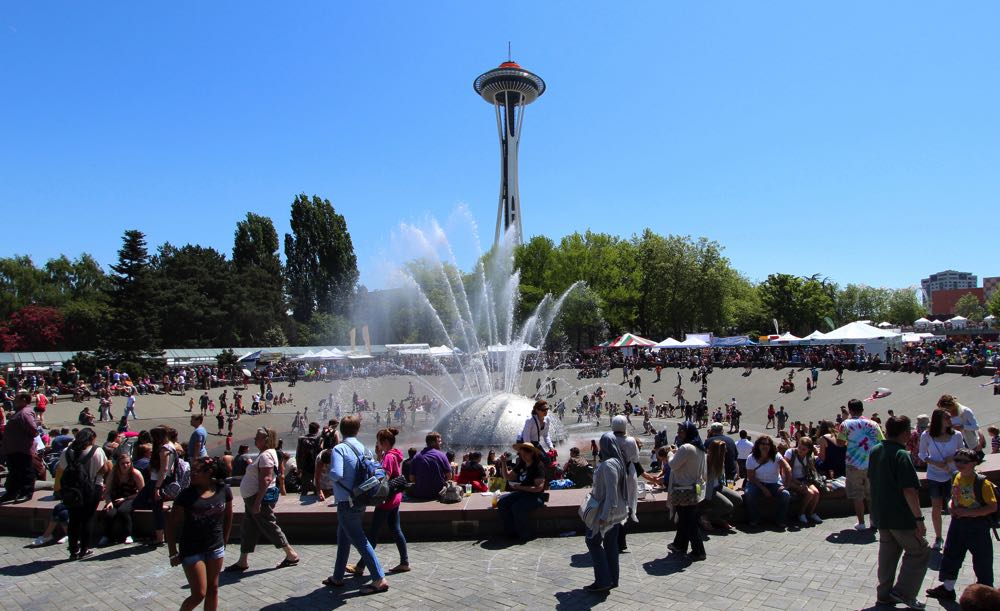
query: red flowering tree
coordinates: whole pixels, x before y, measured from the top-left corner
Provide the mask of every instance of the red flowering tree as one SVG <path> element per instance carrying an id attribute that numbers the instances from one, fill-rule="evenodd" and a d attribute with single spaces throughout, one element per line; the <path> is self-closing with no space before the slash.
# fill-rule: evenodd
<path id="1" fill-rule="evenodd" d="M 64 337 L 64 316 L 57 308 L 33 305 L 28 305 L 14 312 L 6 322 L 0 324 L 0 344 L 4 351 L 41 351 L 56 350 L 61 347 Z"/>

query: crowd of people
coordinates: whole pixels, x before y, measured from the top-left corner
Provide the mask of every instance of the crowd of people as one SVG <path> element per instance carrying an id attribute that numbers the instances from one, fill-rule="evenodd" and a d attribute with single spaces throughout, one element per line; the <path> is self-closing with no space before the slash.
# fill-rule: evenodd
<path id="1" fill-rule="evenodd" d="M 400 428 L 433 418 L 440 407 L 434 398 L 418 397 L 411 383 L 407 396 L 382 408 L 355 395 L 346 410 L 330 396 L 313 413 L 327 424 L 309 418 L 308 410 L 296 413 L 292 429 L 301 434 L 293 451 L 286 451 L 275 429 L 257 428 L 252 448 L 231 449 L 232 421 L 245 414 L 265 413 L 287 399 L 272 392 L 271 379 L 289 372 L 278 368 L 255 375 L 256 391 L 248 407 L 239 390 L 222 389 L 217 404 L 208 391 L 227 377 L 211 369 L 176 373 L 158 387 L 107 368 L 86 384 L 100 400 L 116 395 L 127 398 L 123 422 L 101 446 L 83 410 L 79 428 L 45 428 L 45 406 L 57 397 L 48 382 L 16 377 L 4 390 L 3 436 L 0 447 L 7 478 L 2 503 L 30 500 L 36 479 L 54 475 L 60 500 L 38 545 L 65 540 L 71 560 L 90 557 L 97 526 L 101 545 L 133 542 L 131 513 L 147 508 L 153 515 L 154 532 L 147 545 L 168 547 L 170 564 L 183 566 L 191 589 L 181 608 L 216 608 L 220 571 L 244 572 L 261 536 L 286 553 L 278 568 L 294 567 L 300 559 L 282 531 L 275 508 L 281 495 L 296 492 L 334 501 L 338 513 L 337 556 L 326 587 L 345 588 L 347 575 L 372 574 L 362 594 L 382 593 L 390 587 L 386 575 L 411 571 L 399 507 L 402 500 L 451 502 L 470 492 L 494 492 L 499 522 L 507 535 L 520 542 L 534 538 L 531 515 L 546 505 L 549 489 L 588 486 L 591 492 L 580 510 L 596 579 L 585 590 L 600 593 L 618 586 L 618 554 L 627 549 L 626 530 L 639 519 L 637 505 L 647 487 L 662 488 L 678 528 L 668 550 L 693 562 L 706 560 L 705 534 L 733 529 L 734 514 L 742 507 L 751 528 L 768 519 L 778 528 L 822 523 L 818 505 L 823 494 L 842 488 L 854 505 L 858 530 L 878 528 L 880 535 L 878 600 L 921 608 L 917 599 L 930 550 L 942 550 L 941 583 L 926 595 L 953 601 L 958 570 L 965 555 L 971 555 L 978 584 L 992 588 L 992 547 L 988 534 L 998 502 L 993 486 L 974 472 L 987 450 L 1000 454 L 1000 430 L 990 427 L 988 440 L 971 410 L 946 394 L 929 417 L 920 415 L 913 428 L 906 416 L 865 414 L 864 402 L 854 398 L 831 421 L 799 422 L 781 406 L 768 408 L 768 425 L 776 434 L 752 436 L 740 427 L 741 412 L 735 397 L 710 411 L 706 397 L 713 360 L 693 353 L 685 364 L 701 398 L 686 399 L 680 370 L 672 401 L 640 400 L 642 357 L 622 361 L 623 382 L 633 390 L 622 404 L 609 402 L 601 385 L 581 396 L 573 411 L 600 426 L 604 414 L 610 429 L 592 441 L 590 460 L 575 446 L 564 463 L 550 437 L 550 418 L 564 418 L 567 405 L 561 398 L 552 409 L 539 397 L 510 451 L 468 452 L 459 459 L 437 432 L 428 433 L 423 450 L 395 448 Z M 191 433 L 185 444 L 175 428 L 164 425 L 129 432 L 128 418 L 136 419 L 136 397 L 149 392 L 170 392 L 190 379 L 205 389 L 189 402 Z M 842 375 L 843 354 L 836 350 L 782 354 L 803 363 L 809 383 L 826 367 Z M 931 500 L 932 544 L 925 541 L 919 504 L 913 505 L 914 474 L 925 468 Z M 237 486 L 244 505 L 239 559 L 225 567 L 225 547 L 232 529 L 233 486 Z M 379 531 L 388 526 L 401 559 L 393 569 L 384 570 L 374 549 Z M 225 454 L 209 457 L 205 422 L 213 417 L 230 428 Z M 366 503 L 361 485 L 373 479 L 404 482 L 374 503 Z M 653 441 L 646 470 L 642 442 L 627 433 L 637 415 Z M 680 417 L 675 435 L 651 429 L 650 418 Z M 370 450 L 357 438 L 363 422 L 374 420 L 376 444 Z M 376 507 L 368 532 L 361 526 L 364 509 Z M 537 395 L 546 397 L 552 378 L 538 382 Z M 947 509 L 952 517 L 946 534 L 942 517 Z M 100 420 L 115 418 L 102 404 Z M 902 555 L 904 567 L 896 578 L 896 563 Z M 361 559 L 349 564 L 352 547 Z M 653 367 L 659 381 L 663 364 Z"/>

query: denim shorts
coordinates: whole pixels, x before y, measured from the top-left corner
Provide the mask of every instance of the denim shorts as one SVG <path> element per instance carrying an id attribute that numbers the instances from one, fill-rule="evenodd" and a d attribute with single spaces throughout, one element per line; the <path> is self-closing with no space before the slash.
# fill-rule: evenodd
<path id="1" fill-rule="evenodd" d="M 225 547 L 220 547 L 216 549 L 205 552 L 191 555 L 182 558 L 182 564 L 186 566 L 194 565 L 199 562 L 206 561 L 212 559 L 220 559 L 224 557 L 225 553 Z"/>
<path id="2" fill-rule="evenodd" d="M 951 495 L 952 482 L 951 480 L 940 482 L 928 479 L 927 481 L 928 491 L 930 498 L 949 499 Z"/>

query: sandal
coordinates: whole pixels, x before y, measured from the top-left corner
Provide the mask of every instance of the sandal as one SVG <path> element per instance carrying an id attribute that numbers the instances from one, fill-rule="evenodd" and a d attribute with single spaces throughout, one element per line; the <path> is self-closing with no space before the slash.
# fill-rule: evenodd
<path id="1" fill-rule="evenodd" d="M 345 567 L 345 571 L 350 574 L 355 576 L 359 576 L 363 574 L 363 570 L 359 572 L 356 564 L 352 564 L 348 563 Z"/>
<path id="2" fill-rule="evenodd" d="M 335 588 L 339 588 L 344 587 L 345 583 L 344 581 L 340 581 L 336 580 L 332 576 L 323 580 L 322 583 L 325 586 Z"/>
<path id="3" fill-rule="evenodd" d="M 394 574 L 403 573 L 411 571 L 411 567 L 407 564 L 401 564 L 389 570 L 389 573 Z"/>
<path id="4" fill-rule="evenodd" d="M 289 567 L 293 567 L 298 565 L 300 560 L 299 558 L 291 559 L 286 558 L 281 561 L 281 563 L 275 568 L 278 569 Z"/>
<path id="5" fill-rule="evenodd" d="M 228 573 L 241 573 L 248 570 L 249 566 L 241 566 L 235 563 L 223 569 L 223 572 Z"/>
<path id="6" fill-rule="evenodd" d="M 389 586 L 387 582 L 381 586 L 376 586 L 371 584 L 367 584 L 361 588 L 360 587 L 359 593 L 362 595 L 370 595 L 378 593 L 383 593 L 389 590 Z"/>

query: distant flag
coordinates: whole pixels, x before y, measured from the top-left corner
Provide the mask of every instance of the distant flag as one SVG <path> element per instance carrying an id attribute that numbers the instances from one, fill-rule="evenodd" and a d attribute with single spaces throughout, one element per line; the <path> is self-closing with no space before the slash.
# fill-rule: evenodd
<path id="1" fill-rule="evenodd" d="M 371 355 L 371 343 L 369 333 L 369 328 L 367 324 L 362 327 L 362 335 L 366 348 L 367 353 Z"/>

